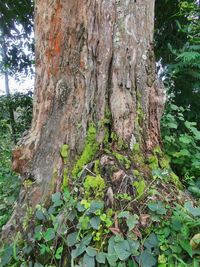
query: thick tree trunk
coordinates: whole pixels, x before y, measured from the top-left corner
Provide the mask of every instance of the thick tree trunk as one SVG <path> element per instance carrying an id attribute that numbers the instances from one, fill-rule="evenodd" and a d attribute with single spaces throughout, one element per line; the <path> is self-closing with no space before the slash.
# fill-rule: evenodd
<path id="1" fill-rule="evenodd" d="M 86 137 L 91 127 L 95 137 L 96 145 L 92 139 L 92 145 L 96 150 L 87 155 L 84 164 L 91 160 L 98 147 L 102 149 L 107 141 L 114 150 L 116 146 L 114 142 L 123 142 L 126 146 L 127 154 L 137 142 L 144 153 L 150 153 L 155 147 L 160 145 L 160 132 L 159 125 L 163 107 L 163 92 L 156 77 L 153 46 L 154 10 L 154 0 L 135 1 L 125 0 L 37 0 L 35 8 L 36 63 L 36 77 L 34 110 L 32 127 L 29 133 L 22 141 L 21 145 L 14 150 L 13 169 L 21 173 L 24 179 L 31 178 L 34 182 L 30 190 L 29 199 L 33 206 L 44 199 L 52 190 L 52 182 L 57 184 L 57 190 L 62 182 L 64 163 L 59 151 L 63 144 L 67 144 L 69 151 L 67 166 L 69 179 L 73 178 L 82 167 L 77 162 L 89 142 Z M 21 202 L 27 199 L 27 191 L 22 189 Z M 53 175 L 56 180 L 52 180 Z"/>

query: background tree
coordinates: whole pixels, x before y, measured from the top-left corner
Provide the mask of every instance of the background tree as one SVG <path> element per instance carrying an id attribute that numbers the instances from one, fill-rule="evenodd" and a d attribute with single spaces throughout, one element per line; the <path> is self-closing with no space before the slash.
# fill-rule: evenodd
<path id="1" fill-rule="evenodd" d="M 156 1 L 156 29 L 155 33 L 156 45 L 156 60 L 161 62 L 163 70 L 163 75 L 165 78 L 166 86 L 168 89 L 168 94 L 173 93 L 176 106 L 183 106 L 185 115 L 187 120 L 197 121 L 197 126 L 199 129 L 199 105 L 199 83 L 200 79 L 199 75 L 200 45 L 199 29 L 200 25 L 199 20 L 199 1 L 189 0 L 187 1 Z"/>
<path id="2" fill-rule="evenodd" d="M 10 99 L 10 95 L 9 76 L 15 77 L 15 79 L 19 79 L 19 76 L 22 80 L 23 75 L 33 74 L 33 55 L 34 51 L 33 40 L 33 5 L 32 1 L 20 1 L 16 2 L 8 0 L 0 3 L 0 42 L 1 46 L 0 55 L 0 63 L 1 73 L 4 77 L 5 83 L 5 93 L 8 99 Z M 11 101 L 7 101 L 10 117 L 10 123 L 12 131 L 12 138 L 16 144 L 17 138 L 17 133 L 14 112 Z"/>
<path id="3" fill-rule="evenodd" d="M 29 71 L 32 72 L 33 56 L 34 47 L 33 42 L 33 1 L 13 1 L 7 0 L 0 3 L 0 40 L 2 48 L 1 53 L 1 66 L 2 72 L 7 71 L 9 75 L 13 76 L 23 72 L 23 73 L 28 74 Z"/>

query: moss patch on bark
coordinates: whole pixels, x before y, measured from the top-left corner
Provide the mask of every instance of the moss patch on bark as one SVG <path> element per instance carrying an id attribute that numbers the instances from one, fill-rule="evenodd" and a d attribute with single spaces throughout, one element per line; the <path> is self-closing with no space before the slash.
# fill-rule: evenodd
<path id="1" fill-rule="evenodd" d="M 99 145 L 96 140 L 96 135 L 97 131 L 93 123 L 90 123 L 88 130 L 84 149 L 80 157 L 77 161 L 72 171 L 72 176 L 73 178 L 77 177 L 78 173 L 82 170 L 83 166 L 90 162 L 93 159 L 97 152 L 99 148 Z"/>

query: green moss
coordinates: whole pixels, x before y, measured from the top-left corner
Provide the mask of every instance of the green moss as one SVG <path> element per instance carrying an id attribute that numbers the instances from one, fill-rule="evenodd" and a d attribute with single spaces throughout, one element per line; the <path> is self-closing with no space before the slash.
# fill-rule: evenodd
<path id="1" fill-rule="evenodd" d="M 133 151 L 135 153 L 137 153 L 141 151 L 139 143 L 135 143 L 133 146 L 132 152 Z"/>
<path id="2" fill-rule="evenodd" d="M 144 192 L 146 187 L 146 183 L 145 183 L 144 179 L 143 179 L 139 181 L 135 181 L 133 184 L 133 185 L 136 189 L 137 195 L 137 199 L 141 198 L 141 196 L 142 196 Z"/>
<path id="3" fill-rule="evenodd" d="M 53 171 L 52 178 L 50 184 L 51 191 L 54 192 L 56 181 L 58 176 L 58 172 L 57 168 L 54 168 Z"/>
<path id="4" fill-rule="evenodd" d="M 160 165 L 162 169 L 170 169 L 170 162 L 168 157 L 163 155 L 163 156 L 159 161 Z"/>
<path id="5" fill-rule="evenodd" d="M 127 149 L 128 147 L 127 143 L 120 137 L 119 136 L 117 142 L 117 146 L 120 150 L 123 149 Z"/>
<path id="6" fill-rule="evenodd" d="M 111 135 L 112 142 L 116 143 L 117 144 L 117 148 L 120 150 L 124 150 L 128 148 L 128 146 L 126 142 L 114 132 L 112 132 Z"/>
<path id="7" fill-rule="evenodd" d="M 94 165 L 94 172 L 96 175 L 100 174 L 100 160 L 95 160 Z"/>
<path id="8" fill-rule="evenodd" d="M 140 173 L 142 172 L 140 172 L 136 169 L 132 171 L 134 172 L 133 173 L 134 177 L 139 178 L 137 179 L 142 180 L 143 179 L 143 175 Z"/>
<path id="9" fill-rule="evenodd" d="M 27 180 L 24 180 L 23 184 L 25 188 L 28 188 L 32 186 L 33 185 L 33 181 L 29 179 L 25 179 Z"/>
<path id="10" fill-rule="evenodd" d="M 161 163 L 161 161 L 162 159 L 164 164 L 164 155 L 162 151 L 159 146 L 156 146 L 153 151 L 153 154 L 152 155 L 148 157 L 148 160 L 149 166 L 151 170 L 155 170 L 160 168 L 160 166 L 162 167 L 160 163 Z M 167 167 L 169 168 L 169 163 Z M 167 165 L 166 163 L 165 165 Z"/>
<path id="11" fill-rule="evenodd" d="M 82 170 L 83 166 L 90 162 L 94 157 L 98 150 L 99 146 L 99 145 L 96 140 L 96 129 L 93 123 L 92 122 L 89 126 L 84 149 L 81 156 L 80 157 L 77 161 L 72 171 L 72 176 L 75 177 L 76 177 L 81 170 Z"/>
<path id="12" fill-rule="evenodd" d="M 63 171 L 63 181 L 61 189 L 64 190 L 67 188 L 68 188 L 69 180 L 68 174 L 68 170 L 66 167 Z"/>
<path id="13" fill-rule="evenodd" d="M 123 155 L 116 152 L 113 152 L 113 154 L 120 163 L 127 169 L 129 169 L 131 165 L 131 161 L 128 159 Z"/>
<path id="14" fill-rule="evenodd" d="M 66 166 L 69 156 L 69 146 L 66 144 L 64 144 L 60 149 L 60 153 L 64 163 L 65 167 L 63 171 L 63 180 L 61 189 L 63 190 L 67 188 L 68 186 L 69 177 L 68 176 L 68 170 Z"/>
<path id="15" fill-rule="evenodd" d="M 177 187 L 181 189 L 182 187 L 182 185 L 180 181 L 178 176 L 173 172 L 170 166 L 170 161 L 168 157 L 164 154 L 159 146 L 157 146 L 153 151 L 153 155 L 149 156 L 148 159 L 149 166 L 152 171 L 155 170 L 161 169 L 162 170 L 167 170 L 168 172 L 167 182 L 168 181 L 174 183 Z"/>
<path id="16" fill-rule="evenodd" d="M 109 144 L 109 140 L 110 136 L 109 137 L 109 132 L 108 128 L 104 127 L 104 136 L 103 143 L 106 148 Z"/>
<path id="17" fill-rule="evenodd" d="M 139 171 L 135 169 L 134 171 L 133 169 L 133 175 L 137 177 L 140 175 Z"/>
<path id="18" fill-rule="evenodd" d="M 28 207 L 26 204 L 26 213 L 23 218 L 22 226 L 24 230 L 27 230 L 31 220 L 33 216 L 34 212 L 32 207 Z"/>
<path id="19" fill-rule="evenodd" d="M 69 153 L 69 146 L 66 144 L 64 144 L 60 149 L 60 153 L 62 158 L 63 158 L 64 163 L 66 164 L 68 159 Z"/>
<path id="20" fill-rule="evenodd" d="M 133 145 L 132 154 L 131 158 L 134 163 L 139 167 L 140 167 L 142 170 L 144 166 L 145 168 L 145 163 L 144 156 L 140 147 L 139 143 L 137 143 Z"/>
<path id="21" fill-rule="evenodd" d="M 109 144 L 110 135 L 109 128 L 111 124 L 112 116 L 111 112 L 108 106 L 105 109 L 104 119 L 100 121 L 100 126 L 102 130 L 102 127 L 104 132 L 104 136 L 103 143 L 106 148 Z"/>
<path id="22" fill-rule="evenodd" d="M 159 164 L 158 157 L 156 155 L 152 155 L 148 157 L 148 163 L 151 170 L 154 170 L 159 169 Z"/>
<path id="23" fill-rule="evenodd" d="M 153 151 L 153 153 L 159 155 L 159 156 L 163 156 L 163 153 L 160 147 L 161 146 L 156 146 Z"/>
<path id="24" fill-rule="evenodd" d="M 100 198 L 102 198 L 104 195 L 104 190 L 106 187 L 106 185 L 104 179 L 99 175 L 95 176 L 86 176 L 86 178 L 83 184 L 83 186 L 85 190 L 85 194 L 86 198 L 89 197 L 95 197 L 95 199 Z"/>
<path id="25" fill-rule="evenodd" d="M 170 181 L 176 185 L 179 189 L 183 189 L 183 186 L 179 179 L 179 177 L 172 171 L 170 174 Z"/>

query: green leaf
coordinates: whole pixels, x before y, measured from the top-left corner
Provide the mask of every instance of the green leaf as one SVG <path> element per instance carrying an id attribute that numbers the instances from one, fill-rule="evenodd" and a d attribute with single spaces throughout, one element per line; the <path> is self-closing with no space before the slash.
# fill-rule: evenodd
<path id="1" fill-rule="evenodd" d="M 97 252 L 95 248 L 88 246 L 90 247 L 87 247 L 86 251 L 89 256 L 91 257 L 95 257 L 97 254 Z"/>
<path id="2" fill-rule="evenodd" d="M 34 236 L 36 240 L 40 241 L 42 238 L 42 227 L 43 226 L 40 225 L 36 226 L 34 230 L 35 234 Z"/>
<path id="3" fill-rule="evenodd" d="M 118 256 L 115 254 L 110 254 L 106 255 L 106 257 L 110 266 L 115 267 L 116 267 L 116 263 L 118 259 Z"/>
<path id="4" fill-rule="evenodd" d="M 92 234 L 89 234 L 85 236 L 81 241 L 81 243 L 82 243 L 87 246 L 88 245 L 89 245 L 92 239 Z"/>
<path id="5" fill-rule="evenodd" d="M 38 220 L 44 220 L 45 218 L 44 214 L 43 214 L 42 210 L 37 210 L 35 214 L 35 215 Z"/>
<path id="6" fill-rule="evenodd" d="M 90 223 L 93 229 L 98 230 L 99 226 L 101 222 L 100 218 L 97 216 L 94 217 L 90 219 Z"/>
<path id="7" fill-rule="evenodd" d="M 126 222 L 130 232 L 138 223 L 138 217 L 139 219 L 138 215 L 134 214 L 135 215 L 131 215 L 127 220 L 127 222 Z"/>
<path id="8" fill-rule="evenodd" d="M 191 246 L 190 245 L 189 241 L 188 240 L 181 239 L 179 240 L 181 247 L 190 255 L 191 259 L 193 255 L 193 251 Z"/>
<path id="9" fill-rule="evenodd" d="M 128 241 L 131 253 L 132 256 L 136 256 L 140 253 L 139 252 L 138 250 L 140 246 L 140 242 L 136 240 L 133 240 L 129 238 L 126 240 Z"/>
<path id="10" fill-rule="evenodd" d="M 193 203 L 189 201 L 187 202 L 186 202 L 184 206 L 186 210 L 187 210 L 189 214 L 191 214 L 195 217 L 200 217 L 200 208 L 195 208 L 193 207 Z"/>
<path id="11" fill-rule="evenodd" d="M 39 241 L 42 239 L 42 234 L 39 230 L 38 232 L 35 232 L 34 238 Z"/>
<path id="12" fill-rule="evenodd" d="M 170 107 L 172 110 L 178 110 L 178 106 L 173 104 L 171 104 Z"/>
<path id="13" fill-rule="evenodd" d="M 104 202 L 100 201 L 92 201 L 90 207 L 89 212 L 94 213 L 99 210 L 103 208 L 104 206 Z"/>
<path id="14" fill-rule="evenodd" d="M 118 218 L 128 218 L 130 215 L 129 211 L 123 211 L 118 214 Z"/>
<path id="15" fill-rule="evenodd" d="M 165 215 L 166 213 L 166 209 L 164 207 L 162 202 L 160 201 L 156 202 L 151 202 L 147 204 L 149 205 L 147 205 L 150 210 L 157 213 L 157 214 L 161 215 Z"/>
<path id="16" fill-rule="evenodd" d="M 136 181 L 132 184 L 135 186 L 137 193 L 139 199 L 143 194 L 146 187 L 146 184 L 144 180 L 140 180 L 142 181 Z"/>
<path id="17" fill-rule="evenodd" d="M 115 237 L 113 236 L 109 239 L 108 244 L 108 254 L 110 255 L 111 254 L 115 254 L 115 248 L 114 250 L 115 240 L 114 242 Z"/>
<path id="18" fill-rule="evenodd" d="M 6 246 L 1 254 L 1 262 L 0 262 L 2 265 L 3 266 L 7 265 L 10 261 L 12 259 L 13 251 L 13 246 L 9 245 L 10 246 Z"/>
<path id="19" fill-rule="evenodd" d="M 85 253 L 83 259 L 83 265 L 86 267 L 95 267 L 95 262 L 94 257 L 90 257 L 87 253 Z"/>
<path id="20" fill-rule="evenodd" d="M 124 262 L 119 262 L 117 266 L 118 267 L 126 267 L 126 263 Z"/>
<path id="21" fill-rule="evenodd" d="M 180 219 L 179 219 L 175 217 L 176 218 L 172 218 L 171 223 L 171 228 L 176 231 L 180 231 L 183 225 L 182 224 L 180 221 Z"/>
<path id="22" fill-rule="evenodd" d="M 167 124 L 169 128 L 173 129 L 177 129 L 178 126 L 177 123 L 173 122 L 170 122 Z"/>
<path id="23" fill-rule="evenodd" d="M 50 215 L 54 215 L 56 211 L 55 207 L 51 206 L 50 206 L 48 210 L 48 214 Z"/>
<path id="24" fill-rule="evenodd" d="M 157 263 L 156 258 L 148 251 L 146 250 L 144 251 L 143 251 L 140 257 L 140 260 L 142 264 L 142 267 L 149 267 L 158 266 L 156 265 Z"/>
<path id="25" fill-rule="evenodd" d="M 58 260 L 62 259 L 61 258 L 61 257 L 63 250 L 63 246 L 59 247 L 56 251 L 55 258 Z"/>
<path id="26" fill-rule="evenodd" d="M 99 252 L 96 256 L 96 261 L 99 263 L 105 264 L 106 260 L 106 254 L 102 252 Z"/>
<path id="27" fill-rule="evenodd" d="M 84 215 L 80 217 L 79 220 L 79 228 L 81 228 L 83 230 L 87 230 L 89 228 L 89 224 L 90 220 L 89 216 Z"/>
<path id="28" fill-rule="evenodd" d="M 61 153 L 62 158 L 66 159 L 68 157 L 69 151 L 69 146 L 66 144 L 65 144 L 61 147 L 60 151 L 60 155 Z"/>
<path id="29" fill-rule="evenodd" d="M 74 246 L 77 242 L 78 232 L 72 232 L 74 233 L 70 233 L 67 237 L 67 244 L 69 247 Z"/>
<path id="30" fill-rule="evenodd" d="M 80 203 L 82 202 L 78 202 L 77 205 L 77 210 L 80 212 L 82 212 L 86 210 L 86 208 L 84 207 L 85 206 Z"/>
<path id="31" fill-rule="evenodd" d="M 53 228 L 48 228 L 46 232 L 44 234 L 44 239 L 47 241 L 49 241 L 55 238 L 55 232 Z"/>
<path id="32" fill-rule="evenodd" d="M 78 257 L 86 250 L 86 246 L 82 243 L 76 245 L 76 249 L 72 250 L 72 254 L 71 252 L 72 258 L 74 258 L 74 259 Z"/>
<path id="33" fill-rule="evenodd" d="M 45 266 L 39 263 L 37 261 L 34 265 L 34 267 L 43 267 Z"/>
<path id="34" fill-rule="evenodd" d="M 182 135 L 179 137 L 179 141 L 185 144 L 187 144 L 191 143 L 192 140 L 191 140 L 190 136 L 189 136 L 185 134 L 186 135 Z"/>
<path id="35" fill-rule="evenodd" d="M 120 260 L 122 260 L 122 261 L 127 259 L 131 254 L 130 248 L 129 244 L 127 240 L 122 240 L 124 241 L 115 244 L 114 247 L 116 253 Z"/>
<path id="36" fill-rule="evenodd" d="M 155 248 L 159 246 L 159 242 L 157 236 L 153 233 L 151 233 L 147 239 L 145 241 L 144 246 L 147 248 Z"/>
<path id="37" fill-rule="evenodd" d="M 40 254 L 42 255 L 46 253 L 47 251 L 47 254 L 50 250 L 50 248 L 44 244 L 39 244 L 40 248 Z"/>
<path id="38" fill-rule="evenodd" d="M 124 239 L 122 235 L 118 234 L 117 233 L 114 237 L 114 241 L 115 243 L 122 242 Z"/>
<path id="39" fill-rule="evenodd" d="M 62 199 L 61 198 L 61 193 L 60 192 L 56 192 L 56 193 L 52 195 L 52 200 L 54 204 L 53 206 L 56 207 L 60 207 L 63 203 Z"/>

